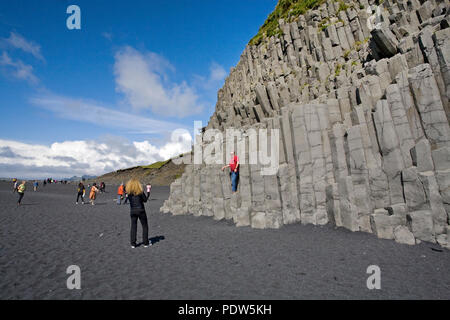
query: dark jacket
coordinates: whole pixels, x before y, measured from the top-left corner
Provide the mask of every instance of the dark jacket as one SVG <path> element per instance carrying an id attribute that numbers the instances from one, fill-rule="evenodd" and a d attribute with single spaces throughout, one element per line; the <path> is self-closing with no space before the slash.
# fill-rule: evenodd
<path id="1" fill-rule="evenodd" d="M 83 184 L 79 184 L 77 190 L 78 193 L 81 194 L 85 191 L 85 186 Z"/>
<path id="2" fill-rule="evenodd" d="M 131 211 L 140 211 L 145 210 L 144 204 L 148 199 L 150 194 L 149 192 L 146 196 L 144 192 L 138 195 L 128 194 L 128 196 L 127 197 L 130 203 L 130 207 Z"/>

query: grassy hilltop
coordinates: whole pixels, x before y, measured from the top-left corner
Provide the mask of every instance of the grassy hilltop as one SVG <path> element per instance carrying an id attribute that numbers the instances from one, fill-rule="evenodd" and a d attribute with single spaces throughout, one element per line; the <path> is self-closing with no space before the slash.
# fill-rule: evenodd
<path id="1" fill-rule="evenodd" d="M 119 184 L 127 181 L 131 178 L 136 178 L 145 184 L 149 183 L 158 186 L 169 186 L 175 179 L 179 178 L 184 171 L 185 165 L 183 164 L 177 165 L 171 160 L 167 160 L 165 161 L 161 161 L 145 166 L 138 166 L 119 170 L 102 175 L 92 180 L 98 183 L 103 181 L 107 184 Z"/>
<path id="2" fill-rule="evenodd" d="M 272 36 L 281 36 L 281 30 L 279 26 L 279 19 L 283 19 L 287 22 L 290 22 L 299 16 L 305 14 L 308 10 L 316 8 L 327 0 L 279 0 L 279 1 L 274 10 L 268 17 L 255 36 L 249 42 L 250 45 L 257 45 L 261 43 L 264 38 L 269 38 Z M 339 11 L 344 10 L 348 7 L 343 0 L 334 0 L 339 2 Z"/>

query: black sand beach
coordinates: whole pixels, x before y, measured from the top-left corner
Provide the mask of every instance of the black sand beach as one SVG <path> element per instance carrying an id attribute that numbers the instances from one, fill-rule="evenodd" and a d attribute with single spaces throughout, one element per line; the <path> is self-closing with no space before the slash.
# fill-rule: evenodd
<path id="1" fill-rule="evenodd" d="M 354 233 L 341 228 L 335 230 L 332 226 L 293 225 L 277 230 L 256 230 L 248 228 L 238 228 L 225 221 L 214 221 L 211 217 L 175 216 L 159 213 L 159 208 L 168 196 L 169 187 L 154 187 L 147 207 L 151 238 L 165 237 L 149 248 L 139 247 L 131 250 L 129 243 L 129 206 L 119 206 L 114 202 L 116 187 L 107 186 L 107 193 L 99 195 L 96 206 L 75 204 L 75 185 L 51 185 L 34 192 L 30 183 L 21 207 L 16 207 L 17 194 L 12 195 L 10 183 L 1 182 L 0 187 L 0 299 L 450 299 L 450 251 L 428 243 L 412 246 L 402 245 L 390 240 L 381 240 L 370 234 L 359 232 Z M 66 286 L 68 265 L 78 265 L 81 269 L 81 290 L 68 290 Z M 381 290 L 369 290 L 366 286 L 368 265 L 378 265 L 381 269 Z M 141 231 L 139 224 L 137 237 L 140 241 Z"/>

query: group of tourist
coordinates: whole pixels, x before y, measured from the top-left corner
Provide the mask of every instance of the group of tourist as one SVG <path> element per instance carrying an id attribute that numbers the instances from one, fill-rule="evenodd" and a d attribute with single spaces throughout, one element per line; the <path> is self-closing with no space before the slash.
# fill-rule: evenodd
<path id="1" fill-rule="evenodd" d="M 52 178 L 48 178 L 43 181 L 44 187 L 46 184 L 50 184 L 54 183 L 54 184 L 58 183 L 63 184 L 67 184 L 68 181 L 66 180 L 56 180 Z"/>
<path id="2" fill-rule="evenodd" d="M 125 184 L 122 182 L 118 188 L 117 195 L 117 204 L 120 205 L 123 199 L 125 205 L 128 201 L 130 205 L 130 214 L 131 222 L 130 239 L 131 247 L 136 249 L 137 227 L 137 221 L 139 220 L 142 226 L 142 234 L 143 246 L 147 247 L 151 244 L 148 237 L 148 221 L 144 203 L 146 203 L 149 198 L 151 190 L 151 186 L 149 183 L 146 187 L 146 194 L 142 185 L 137 179 L 133 178 Z M 233 193 L 237 192 L 237 188 L 239 175 L 239 159 L 232 151 L 230 163 L 222 168 L 222 172 L 226 167 L 230 167 L 230 174 L 232 190 Z M 94 181 L 92 187 L 88 183 L 88 190 L 90 187 L 89 196 L 91 205 L 95 205 L 97 193 L 101 192 L 105 192 L 105 182 L 101 183 L 99 188 Z M 20 205 L 26 189 L 26 181 L 24 181 L 18 186 L 18 179 L 13 179 L 14 186 L 13 188 L 13 192 L 18 192 L 19 196 L 17 204 Z M 79 182 L 77 189 L 76 205 L 81 200 L 83 205 L 86 191 L 86 187 L 84 186 L 83 182 Z M 36 192 L 38 185 L 37 180 L 34 184 L 34 189 Z M 49 179 L 43 182 L 51 183 L 54 181 Z"/>
<path id="3" fill-rule="evenodd" d="M 118 189 L 117 204 L 120 205 L 125 198 L 124 205 L 129 201 L 130 205 L 131 228 L 130 235 L 131 248 L 136 248 L 137 244 L 136 242 L 137 234 L 137 220 L 139 220 L 142 226 L 142 232 L 143 246 L 147 247 L 151 244 L 148 237 L 148 222 L 144 204 L 148 200 L 151 189 L 151 185 L 146 185 L 147 194 L 145 194 L 141 183 L 136 179 L 132 179 L 127 182 L 127 184 L 121 183 Z M 104 182 L 99 189 L 95 182 L 91 188 L 89 195 L 92 206 L 96 198 L 96 194 L 103 188 L 104 190 Z M 85 189 L 84 185 L 80 181 L 77 191 L 77 204 L 80 196 L 84 202 Z"/>
<path id="4" fill-rule="evenodd" d="M 130 235 L 131 248 L 136 248 L 137 244 L 136 242 L 137 234 L 137 220 L 139 220 L 142 226 L 143 233 L 142 237 L 143 241 L 143 246 L 147 248 L 150 244 L 148 236 L 148 222 L 144 204 L 148 200 L 151 189 L 151 185 L 146 185 L 147 194 L 145 194 L 141 183 L 136 179 L 131 179 L 126 185 L 122 182 L 118 188 L 117 204 L 120 205 L 125 198 L 124 205 L 129 201 L 130 205 L 131 228 Z M 91 204 L 94 205 L 97 193 L 101 190 L 105 188 L 105 184 L 102 182 L 99 189 L 94 182 L 90 190 L 89 197 Z M 85 188 L 82 182 L 80 182 L 77 189 L 77 198 L 76 205 L 81 196 L 84 205 Z"/>
<path id="5" fill-rule="evenodd" d="M 96 198 L 98 192 L 102 193 L 106 192 L 105 189 L 105 183 L 101 182 L 99 187 L 96 186 L 98 185 L 94 182 L 91 188 L 89 183 L 87 188 L 90 188 L 89 197 L 91 205 L 95 205 L 95 202 Z M 78 185 L 77 190 L 77 196 L 76 203 L 77 205 L 80 198 L 81 198 L 82 202 L 82 204 L 84 204 L 84 200 L 86 189 L 83 183 L 81 181 Z"/>
<path id="6" fill-rule="evenodd" d="M 89 196 L 89 201 L 91 205 L 95 205 L 95 201 L 97 196 L 97 193 L 102 192 L 104 192 L 105 188 L 105 185 L 103 181 L 100 186 L 101 187 L 97 187 L 97 185 L 94 181 L 92 188 L 89 183 L 88 186 L 88 190 L 90 187 Z M 77 189 L 77 193 L 76 204 L 78 204 L 80 197 L 83 205 L 84 204 L 84 200 L 86 189 L 86 188 L 82 182 L 79 182 Z"/>
<path id="7" fill-rule="evenodd" d="M 147 194 L 145 194 L 141 183 L 136 179 L 132 179 L 125 185 L 122 183 L 119 187 L 118 191 L 119 195 L 118 200 L 120 205 L 122 199 L 125 198 L 124 204 L 128 202 L 130 203 L 130 210 L 131 224 L 130 239 L 131 247 L 136 249 L 137 243 L 137 221 L 139 220 L 142 226 L 143 238 L 143 246 L 147 247 L 151 244 L 148 237 L 148 222 L 144 204 L 148 200 L 152 186 L 148 184 L 146 188 Z M 19 207 L 20 205 L 26 189 L 26 181 L 24 180 L 19 184 L 18 180 L 14 177 L 13 182 L 13 193 L 16 192 L 20 195 L 17 204 Z M 96 183 L 94 182 L 92 186 L 88 185 L 88 189 L 90 186 L 89 197 L 91 205 L 94 205 L 97 195 L 102 189 L 103 193 L 105 189 L 105 184 L 102 182 L 98 188 Z M 86 187 L 84 186 L 83 182 L 79 182 L 77 189 L 77 194 L 76 203 L 77 205 L 80 199 L 83 205 L 86 191 Z"/>

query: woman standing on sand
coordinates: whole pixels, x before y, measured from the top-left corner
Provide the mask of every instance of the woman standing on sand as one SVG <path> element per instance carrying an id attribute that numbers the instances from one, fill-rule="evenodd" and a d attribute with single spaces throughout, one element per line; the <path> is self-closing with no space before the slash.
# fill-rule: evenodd
<path id="1" fill-rule="evenodd" d="M 94 182 L 91 188 L 89 196 L 91 204 L 94 205 L 94 202 L 96 198 L 96 195 L 99 190 L 96 186 L 96 182 L 95 184 Z"/>
<path id="2" fill-rule="evenodd" d="M 142 227 L 142 239 L 144 247 L 148 247 L 152 243 L 149 243 L 148 232 L 148 222 L 144 204 L 148 199 L 150 194 L 149 192 L 145 195 L 143 188 L 141 184 L 138 180 L 133 178 L 127 182 L 126 187 L 130 204 L 131 228 L 130 237 L 131 247 L 135 249 L 136 245 L 137 221 L 139 219 L 141 223 Z"/>
<path id="3" fill-rule="evenodd" d="M 17 203 L 18 207 L 21 203 L 21 201 L 24 195 L 26 187 L 26 181 L 22 181 L 22 183 L 17 187 L 17 191 L 19 195 L 19 198 Z"/>

